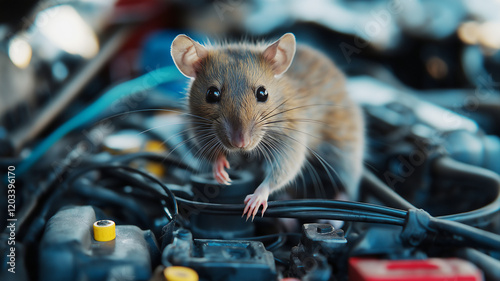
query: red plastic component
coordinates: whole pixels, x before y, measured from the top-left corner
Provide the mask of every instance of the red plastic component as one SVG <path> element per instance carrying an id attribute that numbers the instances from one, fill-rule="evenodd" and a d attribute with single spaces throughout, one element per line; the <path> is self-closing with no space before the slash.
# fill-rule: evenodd
<path id="1" fill-rule="evenodd" d="M 432 258 L 424 260 L 383 260 L 359 258 L 350 258 L 349 263 L 349 281 L 483 281 L 483 275 L 481 271 L 471 263 L 467 261 L 455 258 Z"/>

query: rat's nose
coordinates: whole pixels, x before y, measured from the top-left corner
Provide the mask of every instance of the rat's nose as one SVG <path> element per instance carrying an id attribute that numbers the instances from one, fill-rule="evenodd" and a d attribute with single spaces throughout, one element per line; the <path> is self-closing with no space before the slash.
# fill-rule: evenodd
<path id="1" fill-rule="evenodd" d="M 247 134 L 246 134 L 240 129 L 236 129 L 231 132 L 230 141 L 231 143 L 234 147 L 243 148 L 249 145 L 250 140 Z"/>

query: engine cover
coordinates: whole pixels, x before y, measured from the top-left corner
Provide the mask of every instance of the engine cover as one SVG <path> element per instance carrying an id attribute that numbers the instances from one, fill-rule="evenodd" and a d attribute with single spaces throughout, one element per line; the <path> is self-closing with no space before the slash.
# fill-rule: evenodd
<path id="1" fill-rule="evenodd" d="M 106 242 L 98 242 L 93 237 L 92 225 L 96 220 L 95 210 L 90 206 L 73 206 L 64 208 L 56 213 L 47 223 L 40 247 L 39 262 L 40 281 L 75 280 L 148 280 L 152 274 L 152 263 L 159 258 L 159 251 L 155 237 L 150 230 L 144 231 L 135 226 L 116 225 L 116 239 Z"/>

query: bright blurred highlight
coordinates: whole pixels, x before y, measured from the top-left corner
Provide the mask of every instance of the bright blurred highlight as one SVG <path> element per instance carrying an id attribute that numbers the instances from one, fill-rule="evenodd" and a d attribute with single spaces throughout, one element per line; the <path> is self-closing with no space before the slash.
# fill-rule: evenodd
<path id="1" fill-rule="evenodd" d="M 99 43 L 95 34 L 88 24 L 84 21 L 78 13 L 73 7 L 66 5 L 60 5 L 42 11 L 36 18 L 35 25 L 40 29 L 41 33 L 58 47 L 68 53 L 72 54 L 79 55 L 85 58 L 92 58 L 99 52 Z"/>
<path id="2" fill-rule="evenodd" d="M 479 32 L 479 28 L 480 26 L 477 22 L 473 21 L 462 23 L 458 29 L 458 35 L 459 37 L 464 43 L 473 45 L 478 43 Z"/>
<path id="3" fill-rule="evenodd" d="M 479 35 L 479 41 L 483 46 L 494 49 L 500 49 L 500 21 L 489 21 L 491 22 L 486 22 L 481 25 Z"/>
<path id="4" fill-rule="evenodd" d="M 480 23 L 473 21 L 469 21 L 461 24 L 457 31 L 458 36 L 464 43 L 472 45 L 480 44 L 484 47 L 492 49 L 500 49 L 500 21 L 488 21 L 480 24 Z"/>
<path id="5" fill-rule="evenodd" d="M 30 63 L 32 55 L 32 49 L 28 42 L 18 37 L 14 37 L 9 43 L 8 50 L 8 54 L 10 59 L 14 65 L 21 69 L 26 68 Z"/>

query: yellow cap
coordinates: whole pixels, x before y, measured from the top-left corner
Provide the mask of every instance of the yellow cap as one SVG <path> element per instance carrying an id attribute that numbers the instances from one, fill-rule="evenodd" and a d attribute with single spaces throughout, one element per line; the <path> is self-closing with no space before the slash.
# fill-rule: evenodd
<path id="1" fill-rule="evenodd" d="M 93 225 L 94 235 L 94 239 L 98 241 L 105 242 L 115 239 L 116 235 L 115 226 L 115 222 L 110 220 L 98 220 L 100 221 L 96 221 Z"/>
<path id="2" fill-rule="evenodd" d="M 156 152 L 162 152 L 166 151 L 166 149 L 164 143 L 164 142 L 153 140 L 146 142 L 144 149 L 145 151 Z"/>
<path id="3" fill-rule="evenodd" d="M 181 266 L 171 266 L 164 269 L 164 275 L 167 281 L 198 281 L 199 279 L 197 272 L 190 268 Z"/>
<path id="4" fill-rule="evenodd" d="M 149 162 L 145 165 L 145 169 L 151 173 L 159 177 L 163 177 L 165 174 L 165 166 L 161 163 L 153 162 Z M 157 140 L 152 140 L 147 142 L 144 148 L 145 151 L 152 152 L 165 152 L 166 150 L 165 145 L 164 147 L 164 142 L 156 141 Z"/>

